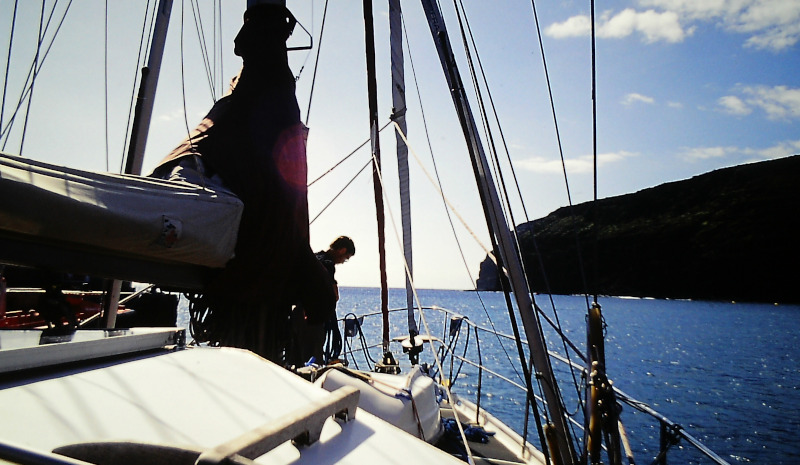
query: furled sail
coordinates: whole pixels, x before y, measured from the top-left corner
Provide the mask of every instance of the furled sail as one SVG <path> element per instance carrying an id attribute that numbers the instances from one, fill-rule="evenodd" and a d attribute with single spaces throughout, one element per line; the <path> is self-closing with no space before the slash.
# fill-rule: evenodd
<path id="1" fill-rule="evenodd" d="M 6 154 L 0 154 L 0 197 L 6 200 L 0 204 L 0 238 L 48 246 L 47 252 L 14 261 L 21 265 L 33 266 L 46 259 L 58 261 L 58 257 L 42 256 L 56 250 L 103 254 L 117 259 L 119 269 L 109 268 L 101 263 L 85 263 L 80 269 L 90 275 L 98 269 L 108 270 L 99 275 L 126 277 L 125 258 L 136 259 L 163 264 L 190 265 L 220 269 L 233 257 L 238 227 L 242 211 L 242 202 L 231 193 L 190 184 L 135 176 L 84 171 L 55 165 Z M 14 254 L 15 248 L 3 247 L 3 255 Z"/>

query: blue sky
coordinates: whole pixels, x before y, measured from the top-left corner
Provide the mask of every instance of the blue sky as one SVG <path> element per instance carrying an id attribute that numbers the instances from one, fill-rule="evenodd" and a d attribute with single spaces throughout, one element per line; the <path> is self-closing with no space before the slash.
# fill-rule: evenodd
<path id="1" fill-rule="evenodd" d="M 599 197 L 620 195 L 724 167 L 800 153 L 800 3 L 795 0 L 644 0 L 597 2 L 597 135 Z M 22 154 L 32 158 L 94 170 L 119 169 L 143 9 L 131 2 L 109 2 L 108 81 L 108 154 L 106 158 L 104 80 L 104 1 L 83 1 L 73 3 L 37 81 Z M 411 162 L 414 210 L 415 270 L 419 287 L 469 289 L 485 252 L 458 220 L 453 218 L 464 258 L 456 245 L 440 199 L 422 171 L 432 172 L 430 141 L 445 194 L 484 245 L 488 241 L 463 140 L 419 3 L 403 1 L 409 48 L 406 59 L 409 138 L 422 163 Z M 464 1 L 466 12 L 531 219 L 540 218 L 568 202 L 530 1 Z M 309 175 L 313 180 L 368 138 L 361 1 L 330 1 L 325 35 L 319 40 L 323 1 L 289 0 L 288 5 L 321 48 L 310 114 Z M 545 1 L 536 4 L 573 203 L 589 200 L 592 195 L 591 56 L 589 46 L 589 1 Z M 213 92 L 201 67 L 191 5 L 176 0 L 144 168 L 149 171 L 199 120 L 241 64 L 232 53 L 232 40 L 240 24 L 244 1 L 225 1 L 221 24 L 222 46 L 212 52 Z M 358 254 L 336 273 L 341 285 L 377 285 L 371 178 L 365 172 L 312 225 L 312 246 L 319 250 L 340 233 L 354 237 Z M 19 6 L 3 123 L 7 122 L 32 57 L 40 5 L 27 0 Z M 364 149 L 310 189 L 310 216 L 316 216 L 370 157 Z M 387 9 L 385 2 L 375 1 L 379 110 L 383 123 L 390 113 Z M 299 77 L 297 95 L 305 119 L 316 58 L 315 51 L 291 53 L 292 68 Z M 402 268 L 391 220 L 387 227 L 390 285 L 402 286 Z M 394 135 L 386 130 L 381 135 L 387 191 L 395 188 Z M 0 0 L 0 57 L 5 65 L 14 1 Z M 9 153 L 19 153 L 22 123 L 17 121 L 12 131 L 0 141 Z M 211 1 L 198 1 L 208 40 L 215 32 Z M 411 69 L 412 60 L 429 132 L 423 126 Z M 389 217 L 399 222 L 399 203 L 388 197 Z M 470 82 L 466 60 L 461 53 L 457 57 L 464 81 Z M 185 22 L 183 72 L 180 64 L 181 16 Z M 291 40 L 298 45 L 309 41 L 299 28 Z M 455 22 L 449 22 L 451 40 L 460 43 Z M 455 19 L 451 4 L 443 4 L 446 20 Z M 515 221 L 525 221 L 515 200 Z M 55 9 L 63 11 L 67 3 L 62 0 Z"/>

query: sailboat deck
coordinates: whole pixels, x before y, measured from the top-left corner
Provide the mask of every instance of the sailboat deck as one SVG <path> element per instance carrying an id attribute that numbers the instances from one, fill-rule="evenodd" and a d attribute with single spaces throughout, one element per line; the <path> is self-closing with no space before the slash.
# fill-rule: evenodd
<path id="1" fill-rule="evenodd" d="M 190 348 L 148 356 L 132 356 L 112 364 L 89 366 L 69 372 L 55 366 L 53 375 L 0 383 L 0 403 L 4 417 L 16 420 L 0 423 L 0 449 L 9 444 L 50 456 L 54 449 L 89 443 L 134 445 L 141 449 L 208 451 L 269 425 L 279 423 L 314 403 L 323 402 L 335 395 L 320 388 L 294 374 L 251 353 L 236 349 Z M 342 424 L 330 417 L 323 422 L 319 441 L 295 448 L 288 439 L 256 459 L 256 463 L 305 463 L 322 464 L 407 463 L 411 456 L 416 463 L 461 463 L 456 459 L 360 409 L 350 421 Z"/>

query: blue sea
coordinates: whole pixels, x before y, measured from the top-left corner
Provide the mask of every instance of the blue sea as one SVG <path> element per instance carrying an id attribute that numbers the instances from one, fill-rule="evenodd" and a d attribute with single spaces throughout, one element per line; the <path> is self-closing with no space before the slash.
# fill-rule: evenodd
<path id="1" fill-rule="evenodd" d="M 730 463 L 800 464 L 800 342 L 800 306 L 601 297 L 599 301 L 606 324 L 606 370 L 615 387 L 632 397 L 647 404 L 685 430 Z M 503 293 L 442 290 L 419 290 L 421 306 L 439 306 L 462 315 L 482 327 L 495 327 L 500 333 L 512 334 Z M 521 390 L 502 382 L 494 375 L 484 372 L 481 381 L 481 405 L 522 434 L 525 398 Z M 579 348 L 584 348 L 587 299 L 577 296 L 536 296 L 536 302 L 554 322 L 553 305 L 562 330 Z M 659 449 L 659 424 L 624 404 L 621 419 L 627 431 L 637 463 L 651 463 Z M 510 363 L 520 364 L 513 342 L 471 330 L 469 338 L 479 337 L 483 363 L 498 373 L 521 383 Z M 344 288 L 340 289 L 339 318 L 349 313 L 362 314 L 379 311 L 379 290 L 374 288 Z M 478 372 L 472 366 L 444 365 L 445 375 L 455 377 L 454 392 L 473 401 L 478 388 Z M 682 442 L 670 449 L 669 463 L 713 463 Z M 577 393 L 565 368 L 555 368 L 565 383 L 560 387 L 569 411 L 577 411 Z M 431 311 L 424 312 L 432 334 L 446 341 L 450 338 L 444 331 L 448 322 Z M 363 331 L 369 337 L 380 336 L 380 316 L 366 318 Z M 406 316 L 395 312 L 391 318 L 392 335 L 405 333 Z M 391 289 L 389 308 L 405 307 L 405 290 Z M 564 353 L 563 346 L 552 338 L 554 331 L 547 326 L 545 332 L 550 348 Z M 453 350 L 460 355 L 468 336 L 463 328 Z M 539 441 L 532 421 L 527 437 L 537 445 Z M 477 360 L 478 355 L 472 347 L 466 356 Z M 379 357 L 380 349 L 372 348 L 372 357 Z M 349 341 L 356 347 L 361 347 L 357 337 Z"/>

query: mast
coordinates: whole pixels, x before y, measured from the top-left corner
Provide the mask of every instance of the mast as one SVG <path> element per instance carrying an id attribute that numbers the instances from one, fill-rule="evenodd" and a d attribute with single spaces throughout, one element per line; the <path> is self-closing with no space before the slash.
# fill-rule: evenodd
<path id="1" fill-rule="evenodd" d="M 451 93 L 466 140 L 476 179 L 480 192 L 486 220 L 498 246 L 498 254 L 506 268 L 511 287 L 521 316 L 532 359 L 542 386 L 543 394 L 549 410 L 555 439 L 553 454 L 556 463 L 567 464 L 577 463 L 570 432 L 567 426 L 560 394 L 548 356 L 547 349 L 541 333 L 541 326 L 533 307 L 533 302 L 517 251 L 517 247 L 505 218 L 494 183 L 491 172 L 456 64 L 442 16 L 435 0 L 422 0 L 430 28 Z"/>
<path id="2" fill-rule="evenodd" d="M 153 38 L 151 44 L 147 67 L 143 68 L 132 128 L 132 136 L 126 161 L 125 174 L 140 174 L 141 172 L 156 90 L 172 7 L 173 0 L 160 0 L 157 7 Z M 115 323 L 121 288 L 121 280 L 112 280 L 107 289 L 108 297 L 105 301 L 103 311 L 105 327 L 114 327 Z"/>
<path id="3" fill-rule="evenodd" d="M 372 4 L 372 0 L 363 0 L 363 11 L 365 26 L 365 36 L 367 75 L 369 102 L 370 136 L 373 159 L 373 180 L 378 228 L 378 244 L 381 287 L 381 310 L 383 317 L 383 336 L 382 347 L 385 354 L 389 349 L 388 282 L 386 272 L 385 239 L 384 225 L 385 221 L 380 175 L 381 165 L 378 120 L 377 86 L 376 77 L 374 31 Z"/>
<path id="4" fill-rule="evenodd" d="M 408 160 L 408 148 L 402 135 L 396 131 L 396 147 L 400 193 L 404 257 L 407 269 L 405 274 L 407 310 L 408 314 L 408 327 L 412 345 L 414 345 L 414 338 L 419 332 L 414 316 L 414 300 L 412 284 L 413 277 L 410 190 Z M 402 18 L 402 12 L 399 0 L 389 0 L 389 10 L 393 106 L 391 118 L 397 125 L 401 133 L 407 136 L 404 70 Z"/>

